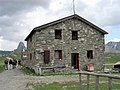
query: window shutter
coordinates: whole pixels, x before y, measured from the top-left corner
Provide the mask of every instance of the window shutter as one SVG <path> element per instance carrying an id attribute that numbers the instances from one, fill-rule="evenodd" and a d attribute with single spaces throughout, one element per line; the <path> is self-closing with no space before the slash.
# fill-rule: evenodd
<path id="1" fill-rule="evenodd" d="M 60 59 L 62 59 L 62 49 L 60 52 Z"/>
<path id="2" fill-rule="evenodd" d="M 32 60 L 32 54 L 30 52 L 30 60 Z"/>

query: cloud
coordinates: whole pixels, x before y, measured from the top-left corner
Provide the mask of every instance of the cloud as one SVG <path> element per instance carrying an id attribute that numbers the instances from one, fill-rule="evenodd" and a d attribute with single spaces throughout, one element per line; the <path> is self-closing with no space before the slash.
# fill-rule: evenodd
<path id="1" fill-rule="evenodd" d="M 1 36 L 0 41 L 2 44 L 0 43 L 0 49 L 2 49 L 2 48 L 7 50 L 15 48 L 15 45 L 21 41 L 23 41 L 33 28 L 41 25 L 64 17 L 73 14 L 73 5 L 72 1 L 74 0 L 0 0 L 0 38 Z M 119 29 L 120 27 L 112 27 L 115 26 L 120 25 L 120 11 L 119 7 L 120 5 L 120 1 L 118 0 L 91 0 L 91 2 L 88 1 L 90 0 L 75 0 L 75 3 L 76 13 L 84 18 L 108 31 L 109 35 L 106 36 L 109 37 L 111 41 L 112 40 L 116 37 L 120 38 L 119 37 L 119 36 L 112 35 L 118 32 L 115 31 L 120 31 Z M 7 46 L 9 42 L 9 47 Z M 107 41 L 109 41 L 108 38 Z M 12 44 L 13 42 L 13 46 Z"/>
<path id="2" fill-rule="evenodd" d="M 0 38 L 1 36 L 0 41 L 1 42 L 3 43 L 0 43 L 0 49 L 5 49 L 6 47 L 6 51 L 7 50 L 15 48 L 15 45 L 21 41 L 24 41 L 25 38 L 29 33 L 35 25 L 33 25 L 33 22 L 32 22 L 34 18 L 35 18 L 35 14 L 32 20 L 29 16 L 29 19 L 29 20 L 28 20 L 28 16 L 26 16 L 31 14 L 29 13 L 33 14 L 31 12 L 35 11 L 38 8 L 42 8 L 40 9 L 39 10 L 43 9 L 41 10 L 47 10 L 49 7 L 49 3 L 50 5 L 51 0 L 0 0 Z M 29 21 L 30 22 L 27 22 L 27 20 Z M 38 11 L 40 12 L 42 11 Z"/>
<path id="3" fill-rule="evenodd" d="M 12 50 L 17 48 L 18 43 L 17 43 L 13 41 L 9 41 L 2 38 L 4 37 L 0 37 L 0 50 Z M 15 48 L 10 48 L 13 47 Z"/>
<path id="4" fill-rule="evenodd" d="M 3 15 L 14 15 L 14 14 L 23 10 L 28 10 L 32 8 L 36 7 L 40 6 L 38 7 L 48 8 L 51 1 L 52 0 L 0 0 L 0 13 L 1 17 Z"/>
<path id="5" fill-rule="evenodd" d="M 110 41 L 116 42 L 120 42 L 120 38 L 112 38 L 114 39 Z"/>
<path id="6" fill-rule="evenodd" d="M 120 24 L 120 16 L 119 18 L 120 14 L 120 10 L 119 8 L 120 4 L 120 1 L 118 0 L 112 0 L 114 1 L 108 0 L 98 0 L 98 2 L 97 2 L 93 5 L 88 4 L 87 3 L 88 7 L 86 7 L 84 11 L 81 12 L 77 11 L 80 13 L 89 20 L 97 24 L 98 24 L 98 25 L 103 27 L 104 26 L 112 26 Z"/>

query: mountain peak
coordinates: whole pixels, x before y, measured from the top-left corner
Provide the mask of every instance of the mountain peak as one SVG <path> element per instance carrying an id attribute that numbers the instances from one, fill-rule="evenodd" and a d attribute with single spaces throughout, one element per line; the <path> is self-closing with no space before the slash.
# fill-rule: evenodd
<path id="1" fill-rule="evenodd" d="M 23 49 L 27 49 L 26 48 L 23 42 L 19 42 L 17 49 L 14 50 L 14 52 L 19 52 L 23 50 Z"/>
<path id="2" fill-rule="evenodd" d="M 24 49 L 26 49 L 26 48 L 23 42 L 19 42 L 17 49 L 15 49 L 12 51 L 4 51 L 0 50 L 0 55 L 6 55 L 13 54 L 19 52 L 20 52 Z"/>
<path id="3" fill-rule="evenodd" d="M 113 42 L 112 41 L 108 42 L 105 46 L 105 52 L 114 53 L 120 53 L 120 42 Z"/>

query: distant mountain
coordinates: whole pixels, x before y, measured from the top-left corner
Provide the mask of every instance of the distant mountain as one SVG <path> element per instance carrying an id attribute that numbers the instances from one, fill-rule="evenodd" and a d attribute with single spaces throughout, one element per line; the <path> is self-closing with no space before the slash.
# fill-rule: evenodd
<path id="1" fill-rule="evenodd" d="M 17 48 L 18 49 L 16 49 L 12 52 L 16 52 L 14 53 L 19 52 L 22 50 L 26 48 L 23 42 L 20 42 Z"/>
<path id="2" fill-rule="evenodd" d="M 12 51 L 4 51 L 0 50 L 0 55 L 8 55 L 14 52 Z"/>
<path id="3" fill-rule="evenodd" d="M 120 53 L 120 42 L 108 42 L 105 46 L 105 52 L 110 53 Z"/>
<path id="4" fill-rule="evenodd" d="M 17 49 L 15 49 L 12 51 L 4 51 L 0 50 L 0 55 L 6 55 L 13 54 L 19 52 L 21 52 L 21 50 L 26 49 L 26 48 L 23 42 L 20 42 L 18 45 Z"/>

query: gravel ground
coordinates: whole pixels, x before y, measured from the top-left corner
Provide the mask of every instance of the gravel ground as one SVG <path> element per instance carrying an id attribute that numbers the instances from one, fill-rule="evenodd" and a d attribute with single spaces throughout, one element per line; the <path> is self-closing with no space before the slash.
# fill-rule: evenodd
<path id="1" fill-rule="evenodd" d="M 16 68 L 16 69 L 9 70 L 3 71 L 5 72 L 0 73 L 0 90 L 33 90 L 33 89 L 32 87 L 28 87 L 27 84 L 30 83 L 39 83 L 37 82 L 42 83 L 47 83 L 58 82 L 63 83 L 61 82 L 75 81 L 79 81 L 79 79 L 78 75 L 71 75 L 63 76 L 65 75 L 61 76 L 31 76 L 25 75 L 20 71 L 22 70 L 20 70 Z"/>

